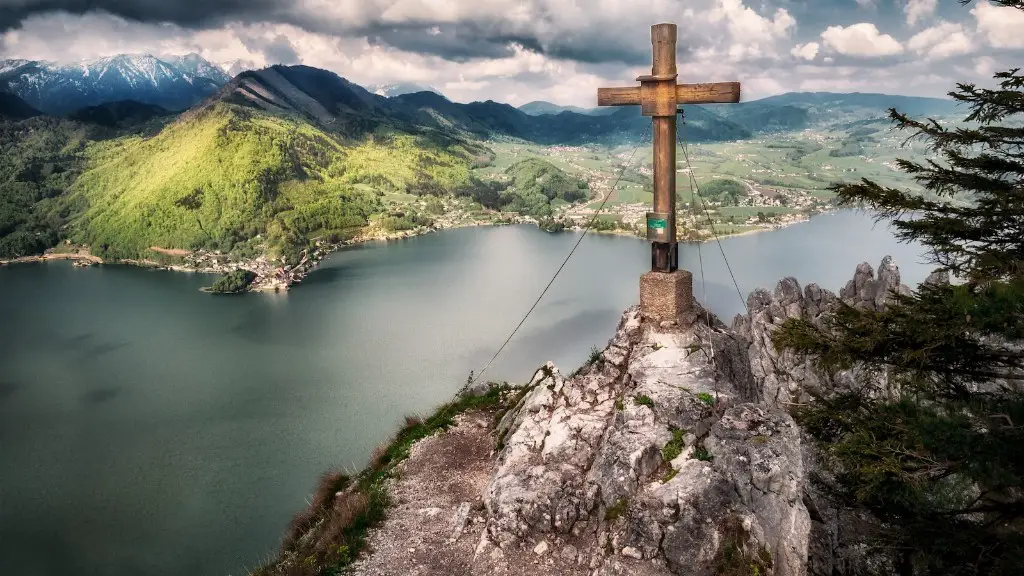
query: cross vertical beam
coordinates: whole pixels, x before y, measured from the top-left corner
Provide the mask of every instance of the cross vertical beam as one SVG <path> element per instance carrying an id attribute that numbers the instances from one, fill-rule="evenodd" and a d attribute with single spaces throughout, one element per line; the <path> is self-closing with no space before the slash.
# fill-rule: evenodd
<path id="1" fill-rule="evenodd" d="M 640 88 L 598 88 L 598 106 L 640 105 L 642 115 L 653 117 L 653 144 L 654 188 L 653 211 L 647 214 L 647 237 L 652 243 L 652 269 L 641 280 L 641 308 L 644 315 L 664 320 L 675 320 L 692 305 L 692 275 L 679 269 L 676 217 L 676 146 L 677 108 L 678 104 L 721 103 L 737 103 L 740 98 L 740 84 L 736 82 L 705 84 L 677 84 L 676 48 L 678 27 L 670 22 L 651 26 L 652 56 L 652 74 L 638 77 Z"/>
<path id="2" fill-rule="evenodd" d="M 678 269 L 678 258 L 677 241 L 675 236 L 676 206 L 676 110 L 675 86 L 677 74 L 676 57 L 677 28 L 676 24 L 662 24 L 653 26 L 651 31 L 653 52 L 652 76 L 660 78 L 658 88 L 671 83 L 671 91 L 657 90 L 659 96 L 665 93 L 671 101 L 671 115 L 656 114 L 653 120 L 653 154 L 655 170 L 654 183 L 654 213 L 668 213 L 668 230 L 672 233 L 668 242 L 653 242 L 652 247 L 652 269 L 665 272 L 672 272 Z M 662 107 L 658 106 L 660 113 Z"/>

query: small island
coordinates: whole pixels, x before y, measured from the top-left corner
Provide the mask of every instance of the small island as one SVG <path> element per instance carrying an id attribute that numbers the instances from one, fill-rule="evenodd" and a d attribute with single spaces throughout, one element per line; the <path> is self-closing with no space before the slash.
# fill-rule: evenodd
<path id="1" fill-rule="evenodd" d="M 229 272 L 216 281 L 212 286 L 203 288 L 202 291 L 218 294 L 237 294 L 246 292 L 251 284 L 256 280 L 257 276 L 254 272 L 243 269 L 237 269 Z"/>

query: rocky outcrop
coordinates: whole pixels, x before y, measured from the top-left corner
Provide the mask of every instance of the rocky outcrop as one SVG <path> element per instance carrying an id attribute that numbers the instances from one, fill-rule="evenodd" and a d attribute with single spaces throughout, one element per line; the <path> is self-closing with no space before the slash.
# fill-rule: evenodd
<path id="1" fill-rule="evenodd" d="M 702 309 L 695 326 L 653 325 L 642 321 L 636 307 L 625 312 L 614 337 L 598 359 L 568 378 L 550 363 L 536 373 L 520 402 L 504 416 L 497 427 L 498 455 L 494 473 L 484 493 L 487 521 L 472 562 L 474 574 L 499 573 L 522 565 L 514 559 L 532 555 L 552 573 L 605 575 L 674 574 L 712 575 L 726 570 L 782 576 L 832 573 L 833 568 L 859 561 L 855 550 L 844 548 L 844 535 L 855 528 L 857 519 L 842 514 L 815 488 L 816 454 L 787 411 L 790 404 L 808 401 L 810 392 L 840 385 L 858 374 L 822 375 L 805 359 L 774 349 L 770 335 L 786 318 L 801 317 L 820 323 L 840 300 L 857 308 L 881 310 L 895 292 L 908 292 L 888 256 L 875 271 L 863 263 L 838 296 L 811 283 L 803 289 L 793 277 L 782 280 L 772 292 L 757 289 L 748 300 L 749 313 L 735 317 L 731 330 Z"/>
<path id="2" fill-rule="evenodd" d="M 877 277 L 870 264 L 864 262 L 858 266 L 853 277 L 837 295 L 812 283 L 802 289 L 795 278 L 788 277 L 780 281 L 773 292 L 758 288 L 747 299 L 748 314 L 735 316 L 731 330 L 742 341 L 747 343 L 746 358 L 733 359 L 734 364 L 749 364 L 753 381 L 752 387 L 761 393 L 761 400 L 771 405 L 784 407 L 809 400 L 809 391 L 826 390 L 850 384 L 859 374 L 855 371 L 829 375 L 822 374 L 812 366 L 811 362 L 788 351 L 778 352 L 771 342 L 771 333 L 788 318 L 799 317 L 820 325 L 840 300 L 855 309 L 881 311 L 894 293 L 908 294 L 911 289 L 900 282 L 900 271 L 887 255 L 879 265 Z"/>
<path id="3" fill-rule="evenodd" d="M 500 572 L 504 555 L 539 549 L 571 550 L 550 556 L 555 565 L 582 567 L 595 574 L 713 574 L 731 557 L 747 557 L 773 565 L 776 575 L 805 575 L 809 518 L 802 501 L 803 467 L 798 429 L 786 412 L 749 401 L 727 380 L 721 380 L 711 359 L 714 329 L 705 324 L 685 329 L 643 324 L 635 307 L 625 313 L 616 335 L 598 361 L 568 379 L 550 364 L 538 372 L 530 385 L 532 389 L 498 427 L 503 447 L 485 497 L 488 515 L 487 531 L 476 552 L 480 573 Z"/>

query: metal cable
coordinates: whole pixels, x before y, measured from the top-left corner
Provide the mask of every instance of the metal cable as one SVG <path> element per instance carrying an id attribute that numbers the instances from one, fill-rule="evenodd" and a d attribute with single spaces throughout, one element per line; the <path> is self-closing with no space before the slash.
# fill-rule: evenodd
<path id="1" fill-rule="evenodd" d="M 615 191 L 618 184 L 625 172 L 630 166 L 637 151 L 643 143 L 649 130 L 653 124 L 652 120 L 620 171 L 611 188 L 603 199 L 600 205 L 567 256 L 526 314 L 499 349 L 475 378 L 471 379 L 471 383 L 479 380 L 512 339 L 534 310 L 560 273 L 564 268 L 600 214 L 610 197 Z"/>
<path id="2" fill-rule="evenodd" d="M 708 326 L 711 330 L 710 307 L 707 299 L 706 278 L 703 265 L 702 250 L 701 246 L 702 242 L 698 241 L 697 244 L 699 264 L 702 288 L 702 298 L 706 314 Z M 688 168 L 689 182 L 691 194 L 691 203 L 695 203 L 697 197 L 692 176 L 692 168 L 690 168 L 688 162 Z M 709 336 L 709 340 L 710 354 L 709 359 L 713 368 L 716 366 L 714 352 L 713 341 Z M 680 131 L 679 125 L 685 124 L 685 117 L 681 108 L 679 109 L 680 121 L 677 125 L 677 139 Z M 681 144 L 686 141 L 680 139 Z"/>
<path id="3" fill-rule="evenodd" d="M 736 278 L 729 263 L 719 237 L 714 227 L 712 219 L 706 203 L 699 190 L 688 155 L 685 134 L 685 120 L 679 123 L 682 125 L 682 149 L 687 166 L 691 185 L 695 190 L 708 221 L 709 226 L 716 241 L 719 247 L 733 283 L 739 297 L 746 311 L 749 315 L 749 309 L 736 280 Z M 679 112 L 682 117 L 682 110 L 680 107 Z"/>

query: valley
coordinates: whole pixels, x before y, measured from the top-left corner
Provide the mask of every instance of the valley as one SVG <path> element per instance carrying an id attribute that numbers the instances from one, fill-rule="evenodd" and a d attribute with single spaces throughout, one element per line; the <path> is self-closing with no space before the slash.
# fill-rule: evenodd
<path id="1" fill-rule="evenodd" d="M 117 262 L 159 268 L 234 275 L 230 291 L 286 289 L 301 280 L 324 256 L 344 245 L 394 239 L 465 226 L 533 223 L 552 233 L 589 227 L 593 232 L 645 237 L 645 215 L 651 204 L 651 144 L 641 141 L 649 120 L 632 110 L 566 108 L 538 101 L 519 108 L 495 102 L 453 103 L 435 90 L 415 86 L 374 86 L 374 93 L 327 71 L 291 65 L 244 72 L 230 79 L 196 57 L 160 60 L 150 57 L 107 58 L 84 69 L 119 75 L 112 88 L 93 78 L 49 64 L 7 61 L 0 74 L 0 265 L 73 252 L 89 254 L 89 262 Z M 894 133 L 884 117 L 886 105 L 948 120 L 955 117 L 951 101 L 864 94 L 788 94 L 730 106 L 687 106 L 678 157 L 678 238 L 683 242 L 772 230 L 835 208 L 829 185 L 866 177 L 884 185 L 924 192 L 896 166 L 896 158 L 923 159 L 927 152 Z M 173 113 L 157 104 L 164 81 L 168 90 L 195 103 L 185 113 Z M 61 115 L 89 77 L 89 105 Z M 171 89 L 190 83 L 203 88 L 186 96 Z M 26 87 L 50 86 L 49 91 L 26 92 Z M 700 194 L 691 188 L 691 170 Z"/>

